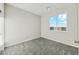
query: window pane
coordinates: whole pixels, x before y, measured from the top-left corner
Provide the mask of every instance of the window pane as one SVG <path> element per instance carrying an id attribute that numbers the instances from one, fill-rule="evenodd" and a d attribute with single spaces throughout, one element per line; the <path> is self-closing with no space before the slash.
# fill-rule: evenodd
<path id="1" fill-rule="evenodd" d="M 67 27 L 67 15 L 65 14 L 59 14 L 57 20 L 57 27 Z"/>
<path id="2" fill-rule="evenodd" d="M 54 16 L 50 17 L 49 24 L 50 22 L 50 27 L 56 27 L 57 20 L 57 16 Z"/>
<path id="3" fill-rule="evenodd" d="M 51 16 L 49 22 L 50 26 L 50 30 L 54 30 L 61 31 L 66 31 L 67 23 L 67 14 L 60 14 L 56 16 Z"/>

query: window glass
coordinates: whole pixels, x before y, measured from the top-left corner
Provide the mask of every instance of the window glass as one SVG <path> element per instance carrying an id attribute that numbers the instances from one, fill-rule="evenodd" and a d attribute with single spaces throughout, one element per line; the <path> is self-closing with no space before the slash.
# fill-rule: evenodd
<path id="1" fill-rule="evenodd" d="M 55 30 L 62 31 L 66 31 L 67 23 L 67 14 L 58 14 L 60 15 L 52 16 L 51 16 L 49 21 L 50 25 L 50 30 Z"/>

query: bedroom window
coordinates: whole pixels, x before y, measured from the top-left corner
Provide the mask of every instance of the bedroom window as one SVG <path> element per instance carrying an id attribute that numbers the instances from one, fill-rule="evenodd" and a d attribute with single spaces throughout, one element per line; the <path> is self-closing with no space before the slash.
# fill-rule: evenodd
<path id="1" fill-rule="evenodd" d="M 49 22 L 50 26 L 50 30 L 59 31 L 66 31 L 67 29 L 67 14 L 63 13 L 65 14 L 59 14 L 55 16 L 51 16 Z"/>

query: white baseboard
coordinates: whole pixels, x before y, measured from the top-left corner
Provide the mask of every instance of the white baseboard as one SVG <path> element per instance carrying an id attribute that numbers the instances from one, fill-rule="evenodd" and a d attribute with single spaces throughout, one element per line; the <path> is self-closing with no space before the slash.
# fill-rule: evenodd
<path id="1" fill-rule="evenodd" d="M 27 38 L 29 39 L 25 38 L 28 40 L 19 41 L 15 43 L 11 44 L 8 44 L 4 46 L 7 47 L 13 46 L 19 44 L 23 42 L 26 42 L 34 39 L 41 38 L 39 37 L 34 37 L 32 38 Z"/>
<path id="2" fill-rule="evenodd" d="M 72 43 L 68 43 L 60 41 L 53 39 L 47 37 L 41 36 L 42 37 L 47 39 L 51 40 L 64 44 L 75 47 L 79 48 L 79 44 Z M 29 38 L 26 40 L 16 42 L 16 43 L 5 45 L 5 47 L 7 47 L 19 44 L 23 42 L 27 42 L 27 41 L 39 38 L 41 37 L 33 37 L 34 38 Z"/>
<path id="3" fill-rule="evenodd" d="M 52 39 L 48 37 L 44 36 L 41 36 L 41 37 L 51 40 L 61 43 L 67 45 L 72 46 L 78 48 L 79 48 L 79 44 L 73 43 L 75 42 L 69 43 L 63 41 L 60 41 L 56 39 L 53 39 L 52 37 Z"/>

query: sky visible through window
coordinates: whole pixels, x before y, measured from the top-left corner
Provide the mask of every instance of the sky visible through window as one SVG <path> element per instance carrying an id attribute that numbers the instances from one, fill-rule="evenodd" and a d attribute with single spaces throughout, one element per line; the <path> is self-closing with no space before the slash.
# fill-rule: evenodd
<path id="1" fill-rule="evenodd" d="M 49 21 L 50 25 L 50 27 L 67 27 L 67 14 L 60 14 L 56 16 L 51 16 Z"/>

